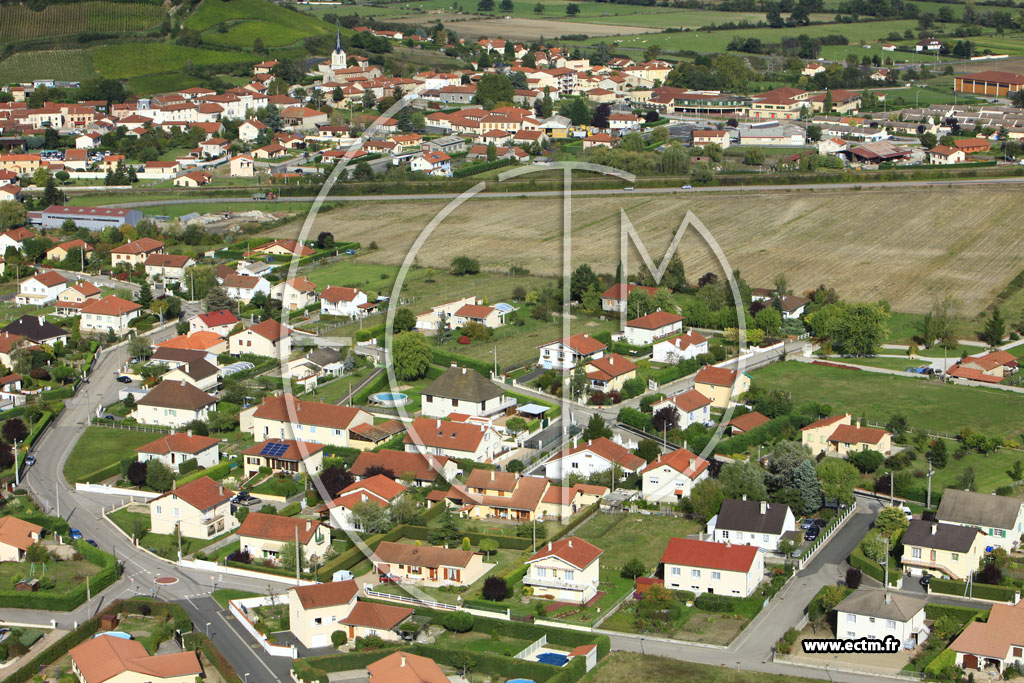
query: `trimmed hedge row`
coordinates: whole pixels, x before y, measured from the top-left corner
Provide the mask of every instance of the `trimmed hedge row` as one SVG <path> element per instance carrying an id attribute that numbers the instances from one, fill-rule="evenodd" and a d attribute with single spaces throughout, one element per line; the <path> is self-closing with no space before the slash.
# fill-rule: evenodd
<path id="1" fill-rule="evenodd" d="M 385 390 L 388 386 L 389 381 L 387 373 L 383 372 L 375 379 L 354 395 L 349 405 L 366 405 L 371 394 Z"/>
<path id="2" fill-rule="evenodd" d="M 975 598 L 1003 602 L 1014 602 L 1016 592 L 1015 588 L 979 583 L 972 583 L 971 595 Z M 929 591 L 942 594 L 963 596 L 967 592 L 965 582 L 932 577 L 929 583 Z"/>
<path id="3" fill-rule="evenodd" d="M 5 679 L 6 683 L 26 683 L 32 680 L 40 671 L 42 667 L 52 663 L 64 655 L 71 649 L 91 638 L 99 630 L 100 622 L 100 617 L 96 616 L 81 623 L 78 628 L 59 639 L 28 662 L 15 671 Z M 108 608 L 108 612 L 115 608 L 119 604 L 115 602 Z"/>
<path id="4" fill-rule="evenodd" d="M 46 592 L 34 592 L 10 590 L 0 590 L 0 603 L 6 607 L 61 612 L 71 612 L 87 600 L 86 584 L 82 583 L 66 592 L 57 594 Z M 75 541 L 75 550 L 89 562 L 102 568 L 99 572 L 89 578 L 89 587 L 94 595 L 108 587 L 116 581 L 119 568 L 114 556 L 91 546 L 83 540 Z"/>
<path id="5" fill-rule="evenodd" d="M 190 636 L 186 643 L 191 648 L 197 647 L 214 666 L 227 683 L 242 683 L 242 680 L 225 657 L 202 632 L 195 631 L 187 635 Z"/>
<path id="6" fill-rule="evenodd" d="M 65 537 L 70 531 L 70 526 L 68 522 L 60 517 L 45 515 L 41 513 L 27 513 L 21 512 L 14 515 L 18 518 L 41 526 L 47 534 L 55 532 Z"/>
<path id="7" fill-rule="evenodd" d="M 34 425 L 24 444 L 27 447 L 31 447 L 46 427 L 54 419 L 54 413 L 50 411 L 44 411 Z M 60 398 L 70 398 L 74 392 L 65 397 L 57 397 Z"/>
<path id="8" fill-rule="evenodd" d="M 848 561 L 852 568 L 860 569 L 865 574 L 884 584 L 885 582 L 885 569 L 878 563 L 865 556 L 858 546 L 852 551 Z M 894 585 L 899 579 L 901 573 L 897 570 L 889 569 L 889 582 Z"/>
<path id="9" fill-rule="evenodd" d="M 959 606 L 930 603 L 925 606 L 926 617 L 930 619 L 935 620 L 945 616 L 953 619 L 962 627 L 974 620 L 987 616 L 988 610 Z"/>
<path id="10" fill-rule="evenodd" d="M 499 548 L 524 551 L 531 548 L 531 539 L 514 536 L 493 535 L 464 531 L 460 531 L 460 536 L 468 538 L 472 544 L 479 545 L 481 540 L 490 539 L 497 542 Z M 426 541 L 431 530 L 425 526 L 406 525 L 402 527 L 404 538 Z"/>
<path id="11" fill-rule="evenodd" d="M 456 179 L 460 179 L 481 173 L 486 171 L 504 167 L 517 163 L 512 159 L 498 159 L 491 162 L 473 163 L 467 164 L 456 169 L 452 172 L 452 177 Z"/>
<path id="12" fill-rule="evenodd" d="M 208 468 L 195 470 L 183 476 L 180 476 L 177 480 L 178 485 L 182 485 L 190 482 L 203 476 L 207 476 L 213 479 L 218 480 L 222 479 L 229 474 L 236 459 L 232 459 L 224 460 L 215 465 Z"/>
<path id="13" fill-rule="evenodd" d="M 355 341 L 369 341 L 367 340 L 378 338 L 385 334 L 386 328 L 386 324 L 381 324 L 372 327 L 358 330 L 354 335 Z"/>
<path id="14" fill-rule="evenodd" d="M 595 514 L 600 509 L 600 502 L 596 502 L 578 514 L 577 517 L 568 524 L 556 534 L 543 542 L 558 540 L 568 535 L 585 521 Z M 537 544 L 541 545 L 542 543 Z"/>
<path id="15" fill-rule="evenodd" d="M 357 545 L 342 552 L 333 560 L 320 568 L 320 573 L 327 576 L 340 569 L 350 569 L 366 559 L 362 551 Z M 404 537 L 405 525 L 400 525 L 384 534 L 380 534 L 369 538 L 364 541 L 372 551 L 383 541 L 397 541 Z"/>
<path id="16" fill-rule="evenodd" d="M 460 367 L 464 367 L 473 369 L 481 373 L 485 378 L 489 378 L 493 368 L 492 364 L 466 357 L 440 349 L 434 349 L 432 359 L 432 364 L 447 368 L 454 362 Z"/>

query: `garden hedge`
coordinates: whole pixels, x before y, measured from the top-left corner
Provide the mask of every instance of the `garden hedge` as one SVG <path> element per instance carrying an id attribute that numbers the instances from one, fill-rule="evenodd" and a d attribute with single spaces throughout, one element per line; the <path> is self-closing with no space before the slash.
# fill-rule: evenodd
<path id="1" fill-rule="evenodd" d="M 960 606 L 946 605 L 932 603 L 925 606 L 925 611 L 927 619 L 937 620 L 944 616 L 952 618 L 962 627 L 973 620 L 985 617 L 987 618 L 988 610 Z"/>
<path id="2" fill-rule="evenodd" d="M 859 569 L 865 574 L 882 583 L 885 581 L 884 575 L 885 569 L 878 563 L 865 556 L 858 546 L 851 553 L 849 560 L 849 564 L 853 567 Z M 890 583 L 895 584 L 899 579 L 901 573 L 897 570 L 889 569 L 889 576 Z"/>
<path id="3" fill-rule="evenodd" d="M 974 582 L 970 593 L 974 598 L 1002 602 L 1014 602 L 1016 593 L 1016 589 L 1012 587 L 998 586 Z M 932 577 L 929 584 L 929 592 L 960 596 L 967 594 L 965 582 Z"/>
<path id="4" fill-rule="evenodd" d="M 530 548 L 532 544 L 531 539 L 514 536 L 494 535 L 463 531 L 459 531 L 461 536 L 468 538 L 472 544 L 479 545 L 480 540 L 489 539 L 495 540 L 500 548 L 525 551 Z M 403 529 L 403 537 L 415 540 L 427 541 L 431 529 L 425 526 L 405 525 L 397 528 Z"/>
<path id="5" fill-rule="evenodd" d="M 447 368 L 454 362 L 460 367 L 464 367 L 473 369 L 481 373 L 485 378 L 489 378 L 493 368 L 492 364 L 463 356 L 440 349 L 433 349 L 432 364 Z"/>

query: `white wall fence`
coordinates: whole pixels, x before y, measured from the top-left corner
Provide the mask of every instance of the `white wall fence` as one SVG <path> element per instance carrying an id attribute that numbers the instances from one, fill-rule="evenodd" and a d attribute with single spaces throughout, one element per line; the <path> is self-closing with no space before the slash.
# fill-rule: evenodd
<path id="1" fill-rule="evenodd" d="M 434 609 L 449 611 L 459 610 L 458 606 L 447 603 L 425 600 L 403 595 L 397 595 L 376 591 L 372 589 L 368 586 L 364 586 L 364 591 L 368 596 L 391 601 L 424 606 Z"/>
<path id="2" fill-rule="evenodd" d="M 229 601 L 229 611 L 243 627 L 270 656 L 297 658 L 298 652 L 296 646 L 280 646 L 271 644 L 268 637 L 256 629 L 254 622 L 249 615 L 256 607 L 271 606 L 288 606 L 288 596 L 263 596 Z M 259 620 L 257 615 L 254 620 Z"/>
<path id="3" fill-rule="evenodd" d="M 799 560 L 797 566 L 798 571 L 804 568 L 813 558 L 827 542 L 832 535 L 844 526 L 847 521 L 851 518 L 856 509 L 856 498 L 853 504 L 847 507 L 843 514 L 826 532 L 822 533 L 819 538 L 815 540 L 809 551 L 804 554 Z"/>
<path id="4" fill-rule="evenodd" d="M 135 503 L 137 498 L 142 502 L 148 501 L 163 495 L 162 493 L 136 490 L 98 484 L 92 484 L 77 482 L 75 488 L 80 492 L 107 495 L 116 495 L 124 498 L 128 498 L 130 502 Z"/>
<path id="5" fill-rule="evenodd" d="M 183 559 L 177 563 L 180 567 L 212 572 L 287 584 L 292 586 L 316 585 L 317 581 L 301 579 L 275 574 L 220 565 L 214 562 L 203 560 L 191 560 Z"/>
<path id="6" fill-rule="evenodd" d="M 516 659 L 532 661 L 534 654 L 547 645 L 547 634 L 541 636 L 538 640 L 532 643 L 519 653 L 515 655 Z"/>

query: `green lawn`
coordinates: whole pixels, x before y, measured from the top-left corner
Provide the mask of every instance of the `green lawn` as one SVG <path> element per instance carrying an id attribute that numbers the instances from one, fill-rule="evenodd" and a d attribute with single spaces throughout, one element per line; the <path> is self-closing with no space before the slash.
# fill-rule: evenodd
<path id="1" fill-rule="evenodd" d="M 946 384 L 941 382 L 792 362 L 772 364 L 751 374 L 758 385 L 780 388 L 790 392 L 795 403 L 813 401 L 831 405 L 833 413 L 848 412 L 858 418 L 863 416 L 874 422 L 885 423 L 894 413 L 901 412 L 906 415 L 911 426 L 941 433 L 955 433 L 962 427 L 969 426 L 982 433 L 1015 438 L 1024 428 L 1024 396 L 1002 390 Z"/>
<path id="2" fill-rule="evenodd" d="M 978 355 L 983 354 L 987 351 L 984 346 L 964 345 L 959 345 L 955 347 L 946 349 L 938 345 L 927 348 L 920 348 L 918 352 L 918 356 L 930 358 L 944 358 L 956 360 L 960 358 L 963 354 L 970 355 Z"/>
<path id="3" fill-rule="evenodd" d="M 731 668 L 701 664 L 677 659 L 619 651 L 610 653 L 599 665 L 582 679 L 582 683 L 634 683 L 641 681 L 648 683 L 811 683 L 817 679 L 740 671 Z"/>
<path id="4" fill-rule="evenodd" d="M 598 512 L 577 528 L 576 535 L 604 550 L 601 560 L 602 574 L 604 569 L 619 570 L 634 557 L 640 560 L 648 570 L 654 569 L 658 564 L 670 538 L 682 538 L 701 531 L 700 525 L 690 520 L 673 517 L 633 514 L 620 515 Z"/>
<path id="5" fill-rule="evenodd" d="M 351 389 L 359 384 L 361 380 L 371 373 L 374 368 L 367 366 L 358 369 L 354 372 L 321 385 L 313 391 L 302 395 L 302 399 L 321 401 L 327 403 L 336 404 L 345 396 L 350 393 Z"/>
<path id="6" fill-rule="evenodd" d="M 496 639 L 487 634 L 472 631 L 460 634 L 446 631 L 438 637 L 436 644 L 440 647 L 455 650 L 461 650 L 485 654 L 491 654 L 511 657 L 517 654 L 530 645 L 532 641 L 501 636 Z"/>
<path id="7" fill-rule="evenodd" d="M 119 475 L 121 470 L 113 468 L 124 458 L 136 455 L 136 449 L 159 438 L 159 434 L 154 432 L 134 431 L 93 426 L 88 428 L 76 443 L 64 466 L 64 475 L 69 482 L 87 482 L 98 483 L 99 479 Z"/>
<path id="8" fill-rule="evenodd" d="M 292 477 L 285 476 L 283 478 L 276 475 L 273 475 L 264 482 L 252 489 L 253 494 L 257 496 L 264 495 L 273 495 L 288 498 L 302 491 L 303 485 L 302 481 L 297 481 Z"/>
<path id="9" fill-rule="evenodd" d="M 44 592 L 61 593 L 71 590 L 74 586 L 85 582 L 87 576 L 91 576 L 100 571 L 101 567 L 84 560 L 70 560 L 58 561 L 50 560 L 44 563 L 36 563 L 33 576 L 43 581 L 46 576 L 55 581 L 54 587 Z M 13 588 L 15 583 L 21 579 L 29 576 L 31 563 L 27 562 L 0 562 L 0 589 L 8 590 Z"/>
<path id="10" fill-rule="evenodd" d="M 231 600 L 241 599 L 260 596 L 262 594 L 236 589 L 219 589 L 214 591 L 211 595 L 218 603 L 222 608 L 227 609 L 228 603 Z"/>
<path id="11" fill-rule="evenodd" d="M 137 528 L 144 531 L 138 545 L 167 559 L 177 559 L 178 542 L 174 534 L 156 534 L 150 532 L 150 515 L 147 513 L 131 511 L 128 507 L 111 513 L 107 517 L 129 536 L 134 536 Z M 181 550 L 183 556 L 190 555 L 234 532 L 229 532 L 211 539 L 196 539 L 185 537 L 181 537 Z"/>
<path id="12" fill-rule="evenodd" d="M 902 371 L 909 367 L 924 365 L 924 363 L 906 358 L 888 358 L 869 357 L 865 358 L 838 358 L 832 359 L 837 362 Z"/>

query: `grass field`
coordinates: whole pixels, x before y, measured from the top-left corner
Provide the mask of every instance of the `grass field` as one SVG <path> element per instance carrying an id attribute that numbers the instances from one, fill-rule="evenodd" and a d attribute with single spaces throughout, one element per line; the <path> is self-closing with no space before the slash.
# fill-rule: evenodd
<path id="1" fill-rule="evenodd" d="M 92 52 L 86 49 L 70 49 L 66 50 L 26 52 L 16 53 L 0 62 L 0 83 L 16 83 L 41 78 L 53 78 L 63 80 L 84 80 L 96 76 Z"/>
<path id="2" fill-rule="evenodd" d="M 639 558 L 647 569 L 655 569 L 671 537 L 682 537 L 701 531 L 700 525 L 690 520 L 670 517 L 633 514 L 619 515 L 598 512 L 578 528 L 577 535 L 584 540 L 599 546 L 604 550 L 601 567 L 619 571 L 630 559 Z"/>
<path id="3" fill-rule="evenodd" d="M 22 4 L 6 4 L 0 7 L 0 43 L 12 43 L 35 39 L 75 35 L 87 31 L 93 32 L 114 33 L 141 31 L 158 25 L 167 13 L 160 4 L 99 1 L 93 1 L 49 5 L 37 12 Z"/>
<path id="4" fill-rule="evenodd" d="M 620 209 L 624 209 L 654 258 L 660 259 L 687 210 L 692 210 L 715 238 L 733 268 L 739 268 L 750 286 L 766 286 L 776 274 L 785 272 L 794 291 L 804 292 L 823 283 L 836 289 L 843 298 L 860 301 L 886 299 L 895 310 L 918 314 L 928 311 L 935 300 L 949 294 L 960 300 L 964 315 L 972 316 L 986 308 L 1021 269 L 1017 255 L 1024 246 L 1024 215 L 1015 210 L 1017 190 L 997 187 L 903 188 L 896 186 L 880 190 L 828 189 L 800 192 L 726 193 L 672 197 L 574 197 L 573 202 L 573 264 L 588 262 L 598 272 L 614 273 L 618 257 Z M 445 269 L 456 252 L 478 258 L 485 269 L 501 272 L 518 263 L 539 275 L 561 272 L 561 203 L 559 199 L 472 199 L 443 220 L 415 255 L 418 265 Z M 394 266 L 401 263 L 423 229 L 448 202 L 427 200 L 371 205 L 362 202 L 344 205 L 318 218 L 312 232 L 331 230 L 338 240 L 377 241 L 381 249 L 360 259 Z M 720 272 L 717 262 L 695 231 L 688 231 L 678 249 L 690 278 L 710 270 Z M 293 237 L 299 233 L 300 221 L 273 230 L 276 237 Z M 866 207 L 885 212 L 885 221 L 864 215 Z M 635 268 L 640 256 L 631 248 L 628 267 Z"/>
<path id="5" fill-rule="evenodd" d="M 849 412 L 856 418 L 864 417 L 876 423 L 885 423 L 894 413 L 903 412 L 912 427 L 951 435 L 967 425 L 982 433 L 1016 439 L 1024 427 L 1024 395 L 995 389 L 952 385 L 934 381 L 792 362 L 783 362 L 752 372 L 754 382 L 762 386 L 781 388 L 791 393 L 793 402 L 813 401 L 831 405 L 833 413 Z"/>
<path id="6" fill-rule="evenodd" d="M 217 64 L 231 64 L 243 62 L 253 63 L 259 61 L 256 56 L 235 51 L 222 51 L 203 48 L 191 48 L 163 42 L 126 42 L 113 45 L 101 46 L 93 50 L 93 59 L 96 69 L 104 76 L 110 78 L 130 78 L 152 74 L 176 72 L 183 70 L 189 61 L 198 66 Z"/>
<path id="7" fill-rule="evenodd" d="M 923 363 L 906 358 L 884 358 L 871 357 L 867 358 L 840 358 L 834 359 L 838 362 L 872 367 L 903 371 L 907 367 L 923 365 Z"/>
<path id="8" fill-rule="evenodd" d="M 201 80 L 184 73 L 160 73 L 132 78 L 128 80 L 128 85 L 135 94 L 144 95 L 180 90 L 198 85 Z"/>
<path id="9" fill-rule="evenodd" d="M 159 435 L 153 432 L 133 431 L 100 427 L 89 427 L 75 445 L 64 466 L 65 477 L 70 482 L 89 482 L 99 472 L 124 458 L 135 454 L 135 449 L 156 439 Z"/>
<path id="10" fill-rule="evenodd" d="M 593 670 L 582 679 L 582 683 L 634 683 L 641 680 L 647 683 L 811 683 L 817 679 L 738 671 L 731 668 L 707 665 L 664 657 L 619 651 L 611 653 Z"/>
<path id="11" fill-rule="evenodd" d="M 91 576 L 100 571 L 101 567 L 84 560 L 74 560 L 54 561 L 50 560 L 45 563 L 46 574 L 57 582 L 54 589 L 42 592 L 49 593 L 63 593 L 68 591 L 78 584 L 84 583 L 87 576 Z M 0 562 L 0 588 L 7 590 L 12 588 L 17 579 L 27 577 L 30 564 L 26 561 L 21 562 Z M 43 576 L 43 570 L 37 562 L 34 576 L 38 578 Z"/>
<path id="12" fill-rule="evenodd" d="M 307 14 L 289 10 L 282 6 L 263 0 L 232 0 L 232 2 L 204 2 L 194 14 L 185 21 L 187 27 L 203 32 L 203 40 L 213 44 L 250 49 L 255 39 L 260 38 L 266 46 L 280 46 L 295 43 L 307 37 L 324 34 L 332 30 L 326 23 Z M 224 32 L 219 31 L 222 27 L 228 29 Z"/>

